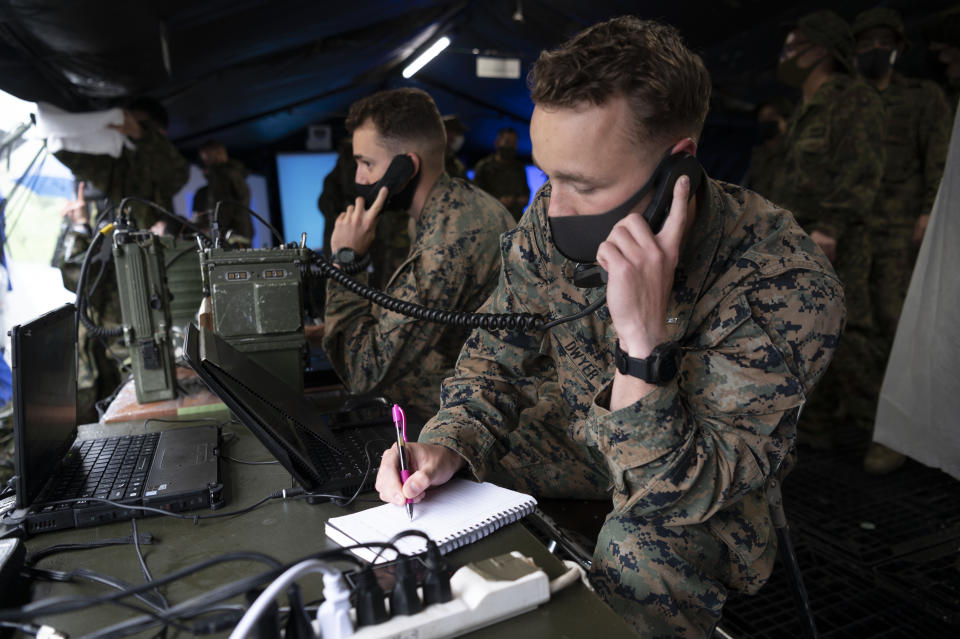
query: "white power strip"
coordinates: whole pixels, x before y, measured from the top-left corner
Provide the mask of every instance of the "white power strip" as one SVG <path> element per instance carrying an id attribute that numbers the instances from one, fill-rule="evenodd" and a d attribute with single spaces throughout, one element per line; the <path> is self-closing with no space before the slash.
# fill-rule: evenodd
<path id="1" fill-rule="evenodd" d="M 452 601 L 433 605 L 412 616 L 396 616 L 381 624 L 359 628 L 351 637 L 358 639 L 439 639 L 458 636 L 531 610 L 549 600 L 549 581 L 546 574 L 529 559 L 515 551 L 508 555 L 504 555 L 468 565 L 456 571 L 451 579 Z M 318 630 L 316 622 L 313 629 Z"/>

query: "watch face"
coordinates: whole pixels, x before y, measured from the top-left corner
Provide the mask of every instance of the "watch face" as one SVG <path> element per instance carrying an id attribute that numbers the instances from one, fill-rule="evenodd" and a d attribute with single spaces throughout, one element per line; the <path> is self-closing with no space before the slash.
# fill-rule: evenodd
<path id="1" fill-rule="evenodd" d="M 353 248 L 345 247 L 338 250 L 335 257 L 337 262 L 342 265 L 353 264 L 356 260 L 356 253 Z"/>

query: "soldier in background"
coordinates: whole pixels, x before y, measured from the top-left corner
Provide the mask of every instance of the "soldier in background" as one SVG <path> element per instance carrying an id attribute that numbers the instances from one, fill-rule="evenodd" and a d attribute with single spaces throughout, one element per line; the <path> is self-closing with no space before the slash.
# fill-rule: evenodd
<path id="1" fill-rule="evenodd" d="M 882 100 L 875 89 L 855 75 L 853 63 L 854 41 L 850 26 L 833 11 L 823 10 L 804 15 L 787 35 L 778 68 L 780 80 L 802 90 L 802 103 L 796 107 L 788 125 L 783 166 L 768 197 L 791 212 L 831 261 L 844 287 L 847 307 L 847 325 L 837 353 L 824 381 L 805 405 L 800 424 L 800 442 L 827 447 L 833 445 L 836 429 L 842 422 L 853 422 L 865 429 L 871 429 L 881 380 L 879 373 L 867 375 L 865 371 L 882 371 L 884 356 L 871 301 L 869 284 L 871 253 L 869 232 L 866 223 L 878 194 L 885 161 L 885 115 Z"/>
<path id="2" fill-rule="evenodd" d="M 447 142 L 445 158 L 445 170 L 450 177 L 456 178 L 467 179 L 466 168 L 457 155 L 460 151 L 464 143 L 467 127 L 462 123 L 457 115 L 447 115 L 443 117 L 443 122 L 447 137 Z"/>
<path id="3" fill-rule="evenodd" d="M 880 92 L 886 111 L 886 163 L 878 196 L 866 221 L 871 243 L 870 295 L 884 354 L 884 364 L 876 369 L 864 369 L 862 374 L 876 377 L 881 382 L 910 280 L 915 253 L 913 237 L 921 237 L 937 194 L 944 167 L 952 122 L 944 94 L 934 82 L 906 77 L 894 71 L 894 64 L 908 46 L 901 16 L 890 8 L 874 8 L 858 14 L 852 26 L 856 42 L 856 64 L 859 74 Z M 873 441 L 864 460 L 864 470 L 875 475 L 890 472 L 904 463 L 903 455 Z"/>
<path id="4" fill-rule="evenodd" d="M 241 161 L 229 157 L 225 145 L 215 140 L 209 140 L 200 147 L 199 154 L 204 166 L 203 171 L 207 181 L 207 197 L 211 209 L 215 209 L 219 201 L 224 203 L 220 205 L 218 222 L 220 233 L 229 238 L 230 244 L 248 247 L 252 245 L 253 235 L 252 218 L 248 210 L 250 203 L 250 190 L 246 183 L 248 171 Z"/>
<path id="5" fill-rule="evenodd" d="M 414 224 L 411 247 L 405 261 L 391 275 L 384 290 L 389 296 L 428 307 L 471 312 L 476 310 L 494 288 L 499 274 L 499 236 L 514 226 L 510 215 L 498 201 L 466 181 L 449 178 L 444 169 L 445 132 L 433 99 L 421 90 L 408 88 L 379 92 L 352 104 L 346 123 L 353 137 L 354 156 L 357 161 L 356 188 L 360 197 L 338 217 L 331 241 L 335 262 L 362 281 L 368 280 L 363 268 L 377 227 L 387 220 L 377 213 L 385 206 L 408 214 Z M 327 284 L 323 347 L 337 374 L 352 393 L 377 392 L 403 403 L 413 424 L 419 425 L 439 408 L 441 381 L 450 373 L 469 331 L 460 327 L 421 321 L 377 306 L 330 279 Z M 370 192 L 397 155 L 405 155 L 413 161 L 415 174 L 388 197 L 385 189 Z"/>
<path id="6" fill-rule="evenodd" d="M 133 196 L 146 199 L 172 212 L 172 197 L 183 187 L 189 176 L 189 163 L 166 137 L 168 115 L 161 102 L 144 96 L 130 102 L 124 112 L 124 124 L 113 127 L 128 137 L 133 144 L 133 148 L 124 148 L 120 158 L 61 150 L 53 155 L 70 169 L 76 179 L 89 182 L 104 194 L 114 207 L 119 205 L 123 198 Z M 163 218 L 162 214 L 150 207 L 132 201 L 128 206 L 133 220 L 139 229 L 146 230 Z"/>
<path id="7" fill-rule="evenodd" d="M 775 180 L 776 172 L 782 165 L 784 153 L 784 143 L 788 119 L 792 111 L 792 105 L 785 97 L 763 102 L 757 110 L 757 121 L 761 141 L 752 150 L 747 178 L 747 187 L 769 198 Z"/>
<path id="8" fill-rule="evenodd" d="M 512 128 L 508 127 L 500 130 L 495 141 L 495 153 L 480 160 L 475 167 L 474 183 L 482 189 L 500 200 L 513 216 L 515 220 L 519 220 L 530 197 L 530 192 L 524 164 L 516 158 L 518 138 L 517 132 Z"/>

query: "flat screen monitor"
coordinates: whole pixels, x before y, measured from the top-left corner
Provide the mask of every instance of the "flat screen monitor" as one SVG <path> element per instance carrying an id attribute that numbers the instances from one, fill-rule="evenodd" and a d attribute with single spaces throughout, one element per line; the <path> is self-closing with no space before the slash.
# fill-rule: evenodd
<path id="1" fill-rule="evenodd" d="M 322 249 L 324 234 L 324 218 L 317 205 L 318 199 L 322 192 L 324 179 L 335 167 L 338 155 L 336 152 L 303 152 L 299 153 L 277 153 L 277 170 L 284 238 L 286 242 L 299 242 L 301 233 L 307 231 L 307 246 L 314 249 Z"/>

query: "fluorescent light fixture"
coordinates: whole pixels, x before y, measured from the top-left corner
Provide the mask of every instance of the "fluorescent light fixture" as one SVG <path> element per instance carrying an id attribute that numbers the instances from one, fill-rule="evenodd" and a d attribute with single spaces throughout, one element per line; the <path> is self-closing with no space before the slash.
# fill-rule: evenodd
<path id="1" fill-rule="evenodd" d="M 435 42 L 409 65 L 403 70 L 402 74 L 404 78 L 410 78 L 417 72 L 427 64 L 450 44 L 451 40 L 444 35 Z"/>

